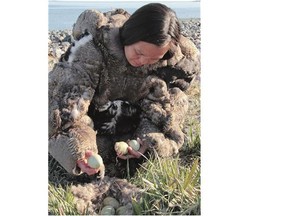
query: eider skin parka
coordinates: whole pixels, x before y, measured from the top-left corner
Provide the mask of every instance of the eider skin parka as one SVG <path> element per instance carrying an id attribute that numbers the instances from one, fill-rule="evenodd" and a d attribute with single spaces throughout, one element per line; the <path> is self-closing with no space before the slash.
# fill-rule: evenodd
<path id="1" fill-rule="evenodd" d="M 154 64 L 135 68 L 127 62 L 119 36 L 119 28 L 130 16 L 126 11 L 119 9 L 111 12 L 104 13 L 94 10 L 86 10 L 78 18 L 73 28 L 73 37 L 75 41 L 63 55 L 60 60 L 49 73 L 49 152 L 65 169 L 69 173 L 77 175 L 82 174 L 75 162 L 84 157 L 85 151 L 89 150 L 100 155 L 105 163 L 107 144 L 105 138 L 99 137 L 93 125 L 93 116 L 88 114 L 89 107 L 93 106 L 96 111 L 111 101 L 121 99 L 141 107 L 140 122 L 136 129 L 130 134 L 129 138 L 134 140 L 138 137 L 144 140 L 163 157 L 175 155 L 184 143 L 184 134 L 181 127 L 188 109 L 188 99 L 185 92 L 194 78 L 200 71 L 200 53 L 192 41 L 182 35 L 175 54 L 170 60 L 162 60 Z"/>

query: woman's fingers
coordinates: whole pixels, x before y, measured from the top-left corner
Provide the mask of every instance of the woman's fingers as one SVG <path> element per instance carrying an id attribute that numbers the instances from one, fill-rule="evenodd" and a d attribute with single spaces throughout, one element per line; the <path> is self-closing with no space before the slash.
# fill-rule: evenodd
<path id="1" fill-rule="evenodd" d="M 78 168 L 79 167 L 82 171 L 83 172 L 89 174 L 87 175 L 92 175 L 98 173 L 99 171 L 99 169 L 95 169 L 90 167 L 89 166 L 84 160 L 81 160 L 77 161 Z"/>
<path id="2" fill-rule="evenodd" d="M 79 160 L 77 162 L 78 167 L 82 170 L 82 172 L 89 174 L 87 175 L 92 175 L 97 173 L 101 170 L 99 169 L 92 168 L 87 164 L 87 160 L 93 153 L 93 152 L 88 150 L 88 151 L 85 152 L 85 159 Z"/>
<path id="3" fill-rule="evenodd" d="M 134 148 L 128 147 L 128 153 L 134 157 L 135 158 L 140 158 L 144 152 L 142 151 L 145 149 L 142 149 L 142 145 L 139 150 L 140 151 L 136 151 L 132 149 Z"/>
<path id="4" fill-rule="evenodd" d="M 141 146 L 139 150 L 137 151 L 133 150 L 132 147 L 129 146 L 127 149 L 128 149 L 128 153 L 127 155 L 123 155 L 119 154 L 118 155 L 117 154 L 118 158 L 126 160 L 126 159 L 133 158 L 139 158 L 145 153 L 148 148 L 148 146 L 146 145 L 142 145 L 142 144 L 141 142 Z"/>

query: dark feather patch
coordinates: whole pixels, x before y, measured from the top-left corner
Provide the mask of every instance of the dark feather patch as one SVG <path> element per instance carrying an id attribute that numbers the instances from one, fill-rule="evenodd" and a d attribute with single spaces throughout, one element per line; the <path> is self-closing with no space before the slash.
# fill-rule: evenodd
<path id="1" fill-rule="evenodd" d="M 126 101 L 118 100 L 113 101 L 103 106 L 103 109 L 96 110 L 92 103 L 89 108 L 88 114 L 92 119 L 94 123 L 94 129 L 97 130 L 98 134 L 121 134 L 128 133 L 136 129 L 140 121 L 140 108 L 137 106 L 130 103 Z"/>
<path id="2" fill-rule="evenodd" d="M 183 91 L 187 90 L 191 82 L 193 77 L 187 74 L 185 71 L 177 69 L 178 68 L 168 67 L 161 67 L 163 68 L 159 68 L 155 71 L 151 71 L 151 75 L 155 75 L 164 80 L 169 88 L 172 88 L 177 87 L 181 89 Z"/>

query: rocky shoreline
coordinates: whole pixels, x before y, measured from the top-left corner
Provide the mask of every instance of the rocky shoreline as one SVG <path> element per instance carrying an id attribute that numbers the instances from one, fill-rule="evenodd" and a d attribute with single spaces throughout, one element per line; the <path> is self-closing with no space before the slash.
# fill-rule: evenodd
<path id="1" fill-rule="evenodd" d="M 48 71 L 51 71 L 55 63 L 57 63 L 60 57 L 68 48 L 73 41 L 74 40 L 72 36 L 72 29 L 70 30 L 58 30 L 48 31 Z M 184 20 L 181 21 L 181 30 L 183 35 L 186 36 L 191 39 L 200 51 L 201 51 L 201 21 L 198 17 L 198 19 L 194 19 Z"/>

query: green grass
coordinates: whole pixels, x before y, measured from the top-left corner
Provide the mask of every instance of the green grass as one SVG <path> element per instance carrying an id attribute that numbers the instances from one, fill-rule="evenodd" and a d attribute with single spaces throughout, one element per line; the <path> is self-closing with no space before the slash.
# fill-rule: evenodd
<path id="1" fill-rule="evenodd" d="M 194 160 L 191 166 L 185 166 L 180 164 L 181 161 L 179 157 L 173 158 L 161 158 L 156 155 L 152 160 L 150 159 L 138 170 L 137 175 L 130 180 L 133 184 L 146 189 L 139 203 L 134 202 L 134 208 L 135 214 L 159 214 L 163 215 L 180 214 L 184 214 L 199 213 L 200 195 L 200 167 L 198 158 Z"/>
<path id="2" fill-rule="evenodd" d="M 74 203 L 74 198 L 72 192 L 71 194 L 70 186 L 65 187 L 65 188 L 61 186 L 56 186 L 50 183 L 49 182 L 48 189 L 48 208 L 49 214 L 54 215 L 78 215 L 80 214 L 77 209 L 75 204 Z"/>

